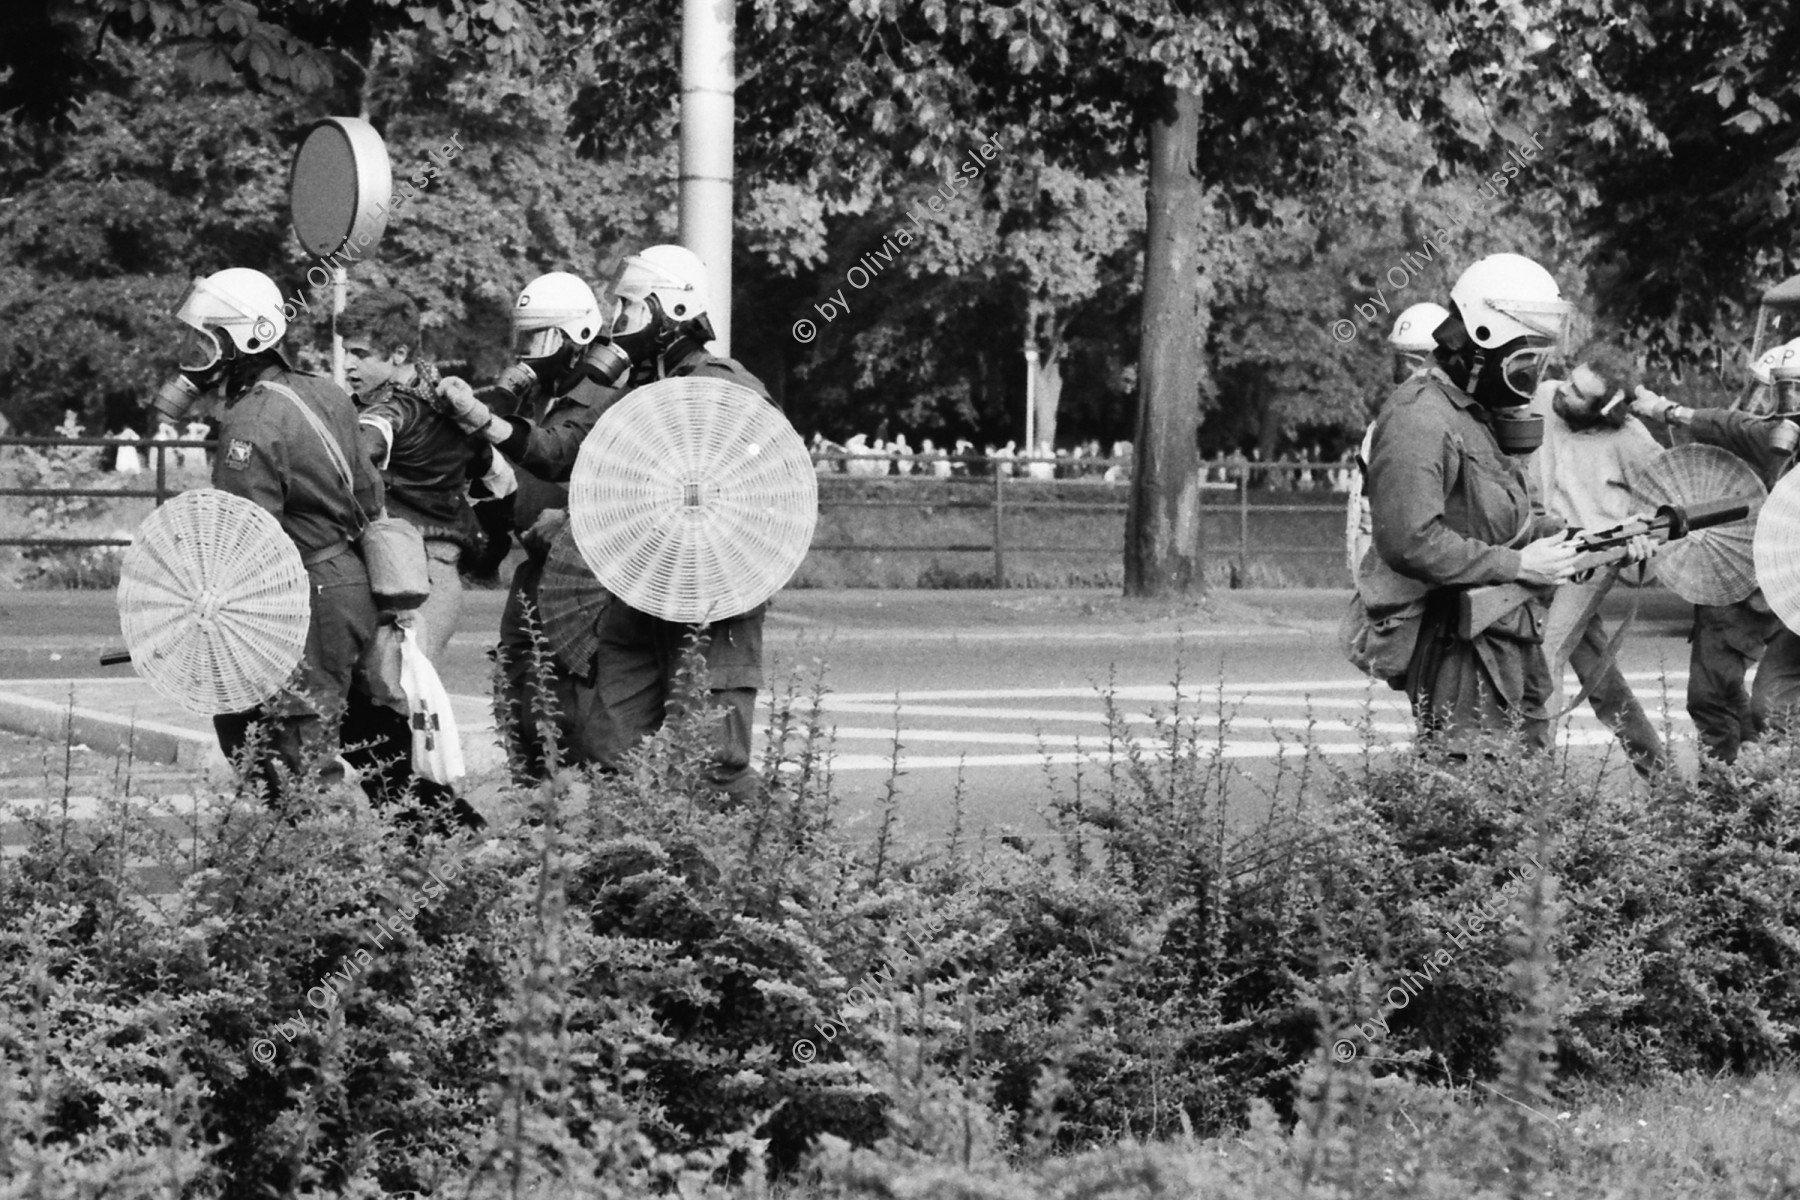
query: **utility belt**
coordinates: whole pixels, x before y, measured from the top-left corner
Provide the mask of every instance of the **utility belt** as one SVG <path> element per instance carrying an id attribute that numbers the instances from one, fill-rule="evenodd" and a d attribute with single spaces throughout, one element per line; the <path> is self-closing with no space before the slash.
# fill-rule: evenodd
<path id="1" fill-rule="evenodd" d="M 336 542 L 323 548 L 306 553 L 301 556 L 303 568 L 310 569 L 332 561 L 345 554 L 352 552 L 354 548 L 348 540 L 341 539 Z"/>

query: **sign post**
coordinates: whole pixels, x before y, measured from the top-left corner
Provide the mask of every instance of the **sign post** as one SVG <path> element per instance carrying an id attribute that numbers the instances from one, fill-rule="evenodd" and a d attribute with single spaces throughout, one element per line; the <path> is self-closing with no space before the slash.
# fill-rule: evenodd
<path id="1" fill-rule="evenodd" d="M 356 117 L 329 117 L 316 122 L 304 134 L 290 170 L 290 206 L 292 227 L 303 249 L 331 269 L 333 325 L 332 344 L 333 378 L 341 388 L 345 384 L 342 342 L 336 331 L 336 316 L 343 311 L 347 294 L 347 275 L 342 260 L 364 257 L 377 245 L 386 228 L 392 196 L 392 171 L 384 139 L 367 121 Z"/>

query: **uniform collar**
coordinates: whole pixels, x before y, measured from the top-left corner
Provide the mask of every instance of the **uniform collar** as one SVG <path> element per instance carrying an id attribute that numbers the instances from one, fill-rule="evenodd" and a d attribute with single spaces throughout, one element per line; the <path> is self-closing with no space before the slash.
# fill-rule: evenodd
<path id="1" fill-rule="evenodd" d="M 684 334 L 662 355 L 655 360 L 655 374 L 645 382 L 681 376 L 700 366 L 710 358 L 704 343 Z"/>
<path id="2" fill-rule="evenodd" d="M 258 383 L 266 381 L 278 374 L 287 373 L 292 373 L 295 369 L 281 348 L 278 346 L 264 352 L 276 360 L 259 372 L 254 381 Z"/>
<path id="3" fill-rule="evenodd" d="M 1483 424 L 1490 424 L 1491 418 L 1490 411 L 1472 395 L 1461 388 L 1435 363 L 1424 369 L 1423 374 L 1440 385 L 1453 405 Z"/>
<path id="4" fill-rule="evenodd" d="M 230 408 L 247 395 L 259 384 L 275 379 L 279 376 L 295 373 L 293 367 L 279 346 L 260 353 L 273 360 L 257 372 L 254 377 L 246 381 L 236 390 L 223 395 L 223 408 Z"/>

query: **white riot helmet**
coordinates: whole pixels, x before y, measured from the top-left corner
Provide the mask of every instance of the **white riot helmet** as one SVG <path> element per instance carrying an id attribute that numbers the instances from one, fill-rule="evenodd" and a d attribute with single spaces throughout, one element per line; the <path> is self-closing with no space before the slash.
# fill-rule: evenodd
<path id="1" fill-rule="evenodd" d="M 542 275 L 531 281 L 521 292 L 512 314 L 513 352 L 518 359 L 530 361 L 551 358 L 567 346 L 586 346 L 599 334 L 602 322 L 599 304 L 590 286 L 573 274 L 559 271 Z"/>
<path id="2" fill-rule="evenodd" d="M 192 281 L 177 306 L 174 316 L 187 327 L 178 350 L 177 363 L 182 371 L 196 373 L 209 371 L 226 357 L 220 333 L 230 340 L 236 354 L 257 354 L 274 347 L 288 330 L 280 290 L 264 273 L 248 268 L 229 268 Z"/>
<path id="3" fill-rule="evenodd" d="M 1561 297 L 1559 286 L 1546 269 L 1520 254 L 1502 253 L 1483 258 L 1465 270 L 1452 288 L 1451 297 L 1471 339 L 1482 349 L 1494 349 L 1522 337 L 1550 338 L 1557 350 L 1566 349 L 1574 307 Z"/>
<path id="4" fill-rule="evenodd" d="M 1387 339 L 1390 346 L 1397 352 L 1430 354 L 1435 348 L 1433 333 L 1450 315 L 1444 307 L 1432 302 L 1420 302 L 1405 309 L 1396 319 Z"/>
<path id="5" fill-rule="evenodd" d="M 701 258 L 683 246 L 662 243 L 625 258 L 609 290 L 614 300 L 609 331 L 615 341 L 623 340 L 658 325 L 657 310 L 669 325 L 678 327 L 707 316 L 709 305 L 708 272 Z"/>
<path id="6" fill-rule="evenodd" d="M 1529 404 L 1551 363 L 1569 346 L 1574 307 L 1562 298 L 1554 278 L 1538 264 L 1518 254 L 1502 253 L 1483 258 L 1465 270 L 1452 289 L 1451 298 L 1467 335 L 1482 352 L 1512 346 L 1500 361 L 1483 369 L 1483 374 L 1497 366 L 1496 378 L 1516 404 Z M 1487 399 L 1484 403 L 1497 405 L 1498 399 Z"/>

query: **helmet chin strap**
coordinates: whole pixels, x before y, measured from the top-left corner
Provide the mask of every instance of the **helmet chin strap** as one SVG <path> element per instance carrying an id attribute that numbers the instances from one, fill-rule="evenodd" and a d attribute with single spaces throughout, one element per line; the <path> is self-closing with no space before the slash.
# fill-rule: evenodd
<path id="1" fill-rule="evenodd" d="M 252 354 L 239 353 L 223 360 L 221 376 L 224 394 L 232 399 L 248 390 L 264 370 L 274 363 L 288 364 L 277 346 Z"/>

